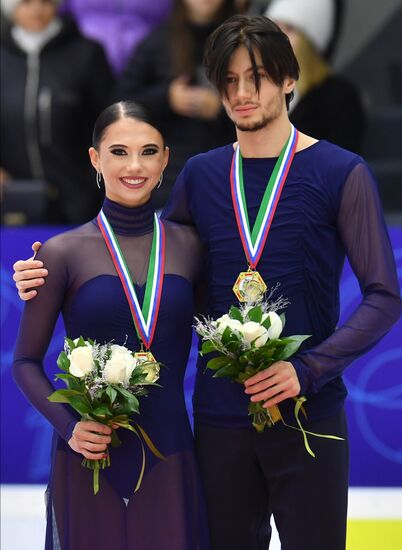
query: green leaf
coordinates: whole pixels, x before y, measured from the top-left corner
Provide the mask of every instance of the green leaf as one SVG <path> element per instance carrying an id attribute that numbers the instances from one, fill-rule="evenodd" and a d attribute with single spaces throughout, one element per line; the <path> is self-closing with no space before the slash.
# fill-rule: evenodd
<path id="1" fill-rule="evenodd" d="M 106 404 L 102 404 L 98 406 L 93 410 L 92 409 L 92 414 L 96 416 L 100 416 L 101 417 L 111 415 L 111 412 L 109 406 Z"/>
<path id="2" fill-rule="evenodd" d="M 240 372 L 236 380 L 237 382 L 244 383 L 244 381 L 248 379 L 260 371 L 258 370 L 260 369 L 249 366 L 242 372 Z"/>
<path id="3" fill-rule="evenodd" d="M 65 337 L 65 341 L 68 345 L 68 348 L 69 346 L 70 350 L 73 350 L 75 348 L 75 344 L 74 344 L 73 340 L 67 337 Z"/>
<path id="4" fill-rule="evenodd" d="M 138 400 L 134 395 L 124 388 L 120 387 L 121 386 L 116 386 L 115 388 L 127 401 L 127 407 L 125 403 L 121 405 L 127 409 L 128 409 L 128 413 L 132 411 L 137 412 L 139 411 L 139 404 Z M 123 413 L 118 413 L 121 414 L 125 414 Z"/>
<path id="5" fill-rule="evenodd" d="M 291 337 L 291 342 L 287 344 L 284 348 L 280 353 L 277 360 L 285 360 L 289 358 L 297 352 L 303 342 L 311 336 L 309 335 L 297 335 Z"/>
<path id="6" fill-rule="evenodd" d="M 274 362 L 277 360 L 276 357 L 276 348 L 271 349 L 262 351 L 260 357 L 259 356 L 260 361 L 264 362 L 265 364 Z"/>
<path id="7" fill-rule="evenodd" d="M 67 356 L 67 355 L 63 350 L 59 355 L 57 360 L 57 364 L 61 371 L 69 372 L 70 361 Z"/>
<path id="8" fill-rule="evenodd" d="M 72 375 L 68 373 L 64 374 L 58 374 L 55 376 L 55 380 L 59 379 L 63 380 L 66 385 L 68 389 L 75 390 L 79 391 L 83 393 L 85 392 L 85 388 L 83 383 L 75 377 Z"/>
<path id="9" fill-rule="evenodd" d="M 229 328 L 231 327 L 226 327 L 223 333 L 221 338 L 222 340 L 222 344 L 225 346 L 231 342 L 239 342 L 239 337 Z"/>
<path id="10" fill-rule="evenodd" d="M 225 356 L 220 356 L 212 359 L 208 361 L 207 365 L 207 369 L 208 368 L 212 370 L 217 370 L 231 363 L 231 359 Z"/>
<path id="11" fill-rule="evenodd" d="M 227 364 L 227 365 L 221 368 L 214 373 L 213 377 L 216 378 L 220 378 L 227 377 L 225 378 L 235 379 L 239 374 L 239 367 L 235 364 Z"/>
<path id="12" fill-rule="evenodd" d="M 246 352 L 242 355 L 242 363 L 245 364 L 254 364 L 255 358 L 255 350 L 251 350 Z"/>
<path id="13" fill-rule="evenodd" d="M 116 389 L 111 386 L 107 386 L 106 391 L 106 393 L 110 400 L 110 403 L 113 404 L 116 398 L 117 394 L 117 393 Z"/>
<path id="14" fill-rule="evenodd" d="M 52 393 L 47 399 L 52 402 L 59 403 L 70 403 L 71 398 L 75 397 L 76 396 L 83 396 L 83 393 L 79 391 L 75 390 L 71 390 L 67 389 L 69 390 L 58 390 Z"/>
<path id="15" fill-rule="evenodd" d="M 270 328 L 271 324 L 271 322 L 270 317 L 267 317 L 261 324 L 262 326 L 268 330 Z"/>
<path id="16" fill-rule="evenodd" d="M 283 313 L 279 315 L 280 319 L 282 323 L 282 328 L 284 328 L 286 323 L 286 318 L 285 313 Z"/>
<path id="17" fill-rule="evenodd" d="M 82 395 L 77 395 L 70 397 L 69 403 L 74 409 L 82 415 L 83 414 L 87 414 L 91 413 L 92 409 L 92 408 L 86 397 Z"/>
<path id="18" fill-rule="evenodd" d="M 211 353 L 211 352 L 216 350 L 216 348 L 212 341 L 208 340 L 202 343 L 201 350 L 202 354 L 206 354 Z"/>
<path id="19" fill-rule="evenodd" d="M 232 305 L 229 311 L 229 317 L 232 319 L 237 320 L 243 323 L 243 317 L 241 313 L 240 309 Z"/>
<path id="20" fill-rule="evenodd" d="M 262 311 L 261 306 L 257 305 L 252 308 L 248 311 L 247 316 L 249 320 L 258 323 L 260 323 L 262 319 Z"/>
<path id="21" fill-rule="evenodd" d="M 76 345 L 77 349 L 79 347 L 84 347 L 86 345 L 85 342 L 84 338 L 81 336 L 80 336 L 78 341 Z"/>
<path id="22" fill-rule="evenodd" d="M 227 350 L 229 352 L 237 356 L 242 352 L 241 342 L 238 340 L 234 340 L 229 342 L 225 345 L 225 347 Z"/>

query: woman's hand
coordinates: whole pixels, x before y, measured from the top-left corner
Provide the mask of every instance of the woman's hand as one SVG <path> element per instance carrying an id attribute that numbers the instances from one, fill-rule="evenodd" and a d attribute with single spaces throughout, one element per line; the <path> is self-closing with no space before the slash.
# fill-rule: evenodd
<path id="1" fill-rule="evenodd" d="M 111 436 L 112 430 L 109 426 L 93 421 L 79 421 L 75 426 L 71 437 L 68 444 L 74 451 L 81 454 L 86 458 L 92 460 L 100 460 L 106 457 L 105 453 L 107 446 L 111 441 Z"/>
<path id="2" fill-rule="evenodd" d="M 37 292 L 34 288 L 41 286 L 45 283 L 44 277 L 48 276 L 48 271 L 43 268 L 43 262 L 34 259 L 41 246 L 41 243 L 37 241 L 32 246 L 32 250 L 34 251 L 34 255 L 27 260 L 20 260 L 13 264 L 14 273 L 13 278 L 16 283 L 16 286 L 18 290 L 19 297 L 24 301 L 30 300 L 36 296 Z"/>

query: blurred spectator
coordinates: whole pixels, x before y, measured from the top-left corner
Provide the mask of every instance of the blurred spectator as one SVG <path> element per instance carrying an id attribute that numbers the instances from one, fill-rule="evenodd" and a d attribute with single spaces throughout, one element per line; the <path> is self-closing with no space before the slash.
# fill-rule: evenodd
<path id="1" fill-rule="evenodd" d="M 163 206 L 167 199 L 174 180 L 188 158 L 193 155 L 236 139 L 232 125 L 223 110 L 219 96 L 207 81 L 202 64 L 204 45 L 209 34 L 225 19 L 234 13 L 233 0 L 176 0 L 174 9 L 170 19 L 153 32 L 138 46 L 125 71 L 118 86 L 118 99 L 133 99 L 147 106 L 157 118 L 166 136 L 167 144 L 170 148 L 170 159 L 161 188 L 154 193 L 154 198 L 157 208 Z"/>
<path id="2" fill-rule="evenodd" d="M 1 0 L 1 9 L 10 20 L 10 24 L 1 37 L 1 80 L 0 89 L 2 109 L 1 126 L 1 152 L 0 165 L 7 187 L 17 189 L 17 180 L 35 180 L 46 182 L 46 223 L 81 223 L 97 212 L 99 202 L 94 173 L 90 166 L 87 151 L 91 143 L 91 128 L 96 117 L 109 101 L 113 84 L 112 74 L 101 46 L 82 36 L 71 19 L 57 17 L 57 0 Z"/>
<path id="3" fill-rule="evenodd" d="M 119 74 L 125 67 L 128 59 L 137 44 L 148 35 L 150 31 L 167 18 L 171 10 L 173 0 L 64 0 L 62 7 L 63 11 L 71 13 L 76 20 L 83 34 L 100 42 L 103 46 L 114 71 Z"/>
<path id="4" fill-rule="evenodd" d="M 300 66 L 300 78 L 296 86 L 295 98 L 291 104 L 290 119 L 299 130 L 318 139 L 325 139 L 354 152 L 360 152 L 365 122 L 364 111 L 359 93 L 353 84 L 340 75 L 333 74 L 328 63 L 336 44 L 339 34 L 343 4 L 342 0 L 272 0 L 266 11 L 266 16 L 277 22 L 284 32 L 288 35 Z"/>

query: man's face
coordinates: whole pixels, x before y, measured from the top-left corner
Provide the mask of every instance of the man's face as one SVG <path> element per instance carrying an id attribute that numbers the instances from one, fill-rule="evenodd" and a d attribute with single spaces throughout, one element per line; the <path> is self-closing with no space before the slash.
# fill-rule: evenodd
<path id="1" fill-rule="evenodd" d="M 295 83 L 293 79 L 286 78 L 282 86 L 278 86 L 270 80 L 263 65 L 260 53 L 257 49 L 253 50 L 260 80 L 260 91 L 256 89 L 251 60 L 248 51 L 244 46 L 240 46 L 233 54 L 228 65 L 227 81 L 227 96 L 223 96 L 222 101 L 228 115 L 235 124 L 237 129 L 243 131 L 256 131 L 265 127 L 280 116 L 286 109 L 285 95 L 293 90 Z"/>

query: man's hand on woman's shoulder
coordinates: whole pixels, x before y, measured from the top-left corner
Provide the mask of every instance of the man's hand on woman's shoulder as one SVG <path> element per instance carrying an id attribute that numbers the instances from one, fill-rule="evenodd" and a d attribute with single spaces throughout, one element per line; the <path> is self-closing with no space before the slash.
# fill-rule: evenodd
<path id="1" fill-rule="evenodd" d="M 32 250 L 34 251 L 34 255 L 30 258 L 26 260 L 20 260 L 14 263 L 13 267 L 14 271 L 13 279 L 15 280 L 19 296 L 23 301 L 27 301 L 33 298 L 37 295 L 37 290 L 34 289 L 41 286 L 45 283 L 45 278 L 48 274 L 48 272 L 43 266 L 43 262 L 35 259 L 37 253 L 41 247 L 41 243 L 37 241 L 32 246 Z"/>

